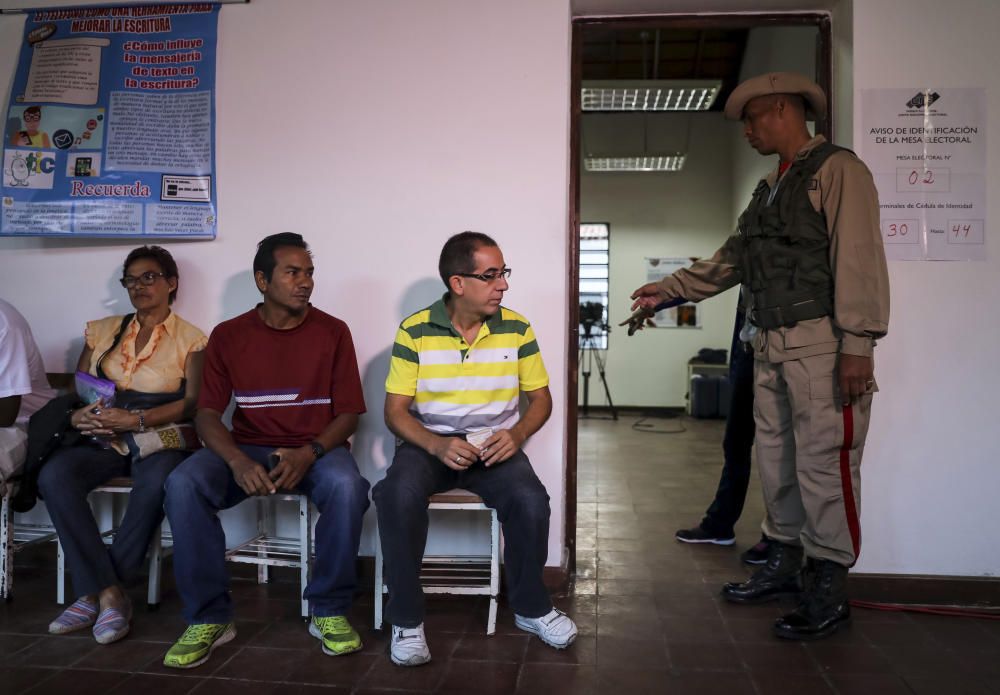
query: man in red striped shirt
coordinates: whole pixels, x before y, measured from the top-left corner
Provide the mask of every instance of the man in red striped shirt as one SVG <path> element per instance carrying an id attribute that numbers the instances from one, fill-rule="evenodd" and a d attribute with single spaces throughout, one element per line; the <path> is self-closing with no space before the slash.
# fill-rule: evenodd
<path id="1" fill-rule="evenodd" d="M 207 661 L 212 650 L 236 636 L 224 557 L 226 540 L 216 514 L 252 496 L 266 496 L 285 489 L 305 493 L 321 512 L 315 530 L 316 559 L 304 597 L 310 605 L 309 633 L 321 641 L 324 653 L 334 656 L 360 650 L 361 640 L 346 618 L 356 586 L 356 561 L 364 513 L 369 505 L 367 481 L 360 475 L 347 441 L 356 429 L 365 406 L 353 342 L 346 323 L 310 305 L 314 267 L 308 247 L 300 235 L 288 233 L 269 236 L 260 243 L 254 262 L 254 279 L 264 301 L 250 311 L 216 326 L 206 348 L 196 424 L 205 447 L 176 468 L 166 482 L 166 510 L 173 534 L 175 577 L 189 627 L 164 658 L 165 666 L 188 669 Z M 221 419 L 232 397 L 236 403 L 231 433 Z"/>

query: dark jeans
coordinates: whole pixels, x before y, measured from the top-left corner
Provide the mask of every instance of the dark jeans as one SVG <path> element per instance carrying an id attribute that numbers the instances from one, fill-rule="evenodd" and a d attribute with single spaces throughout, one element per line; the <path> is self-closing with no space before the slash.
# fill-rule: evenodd
<path id="1" fill-rule="evenodd" d="M 743 313 L 739 312 L 736 319 L 732 344 L 729 375 L 732 397 L 723 442 L 724 463 L 715 497 L 701 523 L 703 530 L 720 537 L 733 537 L 735 525 L 742 513 L 749 484 L 751 469 L 751 455 L 755 433 L 753 406 L 753 356 L 744 350 L 738 334 L 743 323 Z"/>
<path id="2" fill-rule="evenodd" d="M 76 597 L 97 593 L 106 588 L 129 581 L 137 574 L 143 563 L 152 535 L 163 519 L 163 485 L 168 476 L 188 455 L 184 451 L 160 451 L 132 464 L 130 456 L 123 456 L 110 449 L 102 449 L 88 444 L 58 449 L 41 468 L 38 480 L 39 488 L 64 550 Z M 134 481 L 125 514 L 109 548 L 105 545 L 87 499 L 88 493 L 109 479 L 129 475 Z"/>
<path id="3" fill-rule="evenodd" d="M 235 506 L 248 497 L 235 481 L 228 465 L 207 447 L 191 456 L 168 477 L 166 485 L 166 510 L 174 540 L 174 570 L 177 587 L 183 603 L 183 614 L 189 624 L 230 622 L 234 617 L 225 562 L 225 536 L 217 512 Z M 369 484 L 360 474 L 354 458 L 345 447 L 337 447 L 315 462 L 298 486 L 320 510 L 315 532 L 316 555 L 311 577 L 304 594 L 314 616 L 344 615 L 349 609 L 357 583 L 356 562 L 364 513 L 369 505 Z M 267 458 L 274 448 L 244 445 L 238 447 L 253 460 L 268 468 Z"/>
<path id="4" fill-rule="evenodd" d="M 374 487 L 373 498 L 376 504 L 388 595 L 386 618 L 395 627 L 414 628 L 424 621 L 424 601 L 419 576 L 428 530 L 428 497 L 458 487 L 479 495 L 489 507 L 496 509 L 504 534 L 504 565 L 509 593 L 509 602 L 516 614 L 531 618 L 541 617 L 551 611 L 552 603 L 541 576 L 546 562 L 550 511 L 548 494 L 534 472 L 526 455 L 520 450 L 510 459 L 486 468 L 480 461 L 461 473 L 450 469 L 435 457 L 412 445 L 404 443 L 397 450 L 386 477 Z"/>

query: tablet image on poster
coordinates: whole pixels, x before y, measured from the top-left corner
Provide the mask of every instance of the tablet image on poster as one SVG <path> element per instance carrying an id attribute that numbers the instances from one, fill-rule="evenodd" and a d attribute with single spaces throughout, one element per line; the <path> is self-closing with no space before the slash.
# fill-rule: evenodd
<path id="1" fill-rule="evenodd" d="M 133 237 L 137 236 L 214 238 L 217 230 L 215 163 L 215 74 L 218 4 L 200 3 L 37 10 L 28 13 L 20 54 L 4 116 L 0 236 Z"/>
<path id="2" fill-rule="evenodd" d="M 987 121 L 985 89 L 935 87 L 931 88 L 862 89 L 861 156 L 873 173 L 879 196 L 882 238 L 888 260 L 986 260 L 986 188 Z"/>

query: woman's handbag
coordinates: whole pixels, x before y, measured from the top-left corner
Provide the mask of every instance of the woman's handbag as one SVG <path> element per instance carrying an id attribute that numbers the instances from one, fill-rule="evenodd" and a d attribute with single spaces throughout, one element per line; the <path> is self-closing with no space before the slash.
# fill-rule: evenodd
<path id="1" fill-rule="evenodd" d="M 202 447 L 192 422 L 168 423 L 167 424 L 150 428 L 142 432 L 126 432 L 118 438 L 124 449 L 114 448 L 122 454 L 131 453 L 133 463 L 154 453 L 164 450 L 194 451 Z M 145 410 L 184 398 L 186 381 L 182 380 L 180 387 L 177 391 L 165 393 L 148 393 L 130 390 L 120 391 L 116 394 L 117 407 L 133 410 Z"/>
<path id="2" fill-rule="evenodd" d="M 132 453 L 133 462 L 144 458 L 159 451 L 168 450 L 194 451 L 202 447 L 194 426 L 190 423 L 173 423 L 156 427 L 141 432 L 129 433 L 123 438 L 127 440 L 129 449 Z"/>

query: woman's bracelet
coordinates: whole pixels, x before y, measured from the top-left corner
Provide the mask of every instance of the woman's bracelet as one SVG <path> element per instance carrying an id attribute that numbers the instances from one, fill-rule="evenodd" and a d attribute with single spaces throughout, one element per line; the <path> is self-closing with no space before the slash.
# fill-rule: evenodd
<path id="1" fill-rule="evenodd" d="M 138 417 L 138 427 L 137 432 L 141 433 L 145 432 L 145 427 L 144 410 L 133 410 L 132 413 Z"/>

